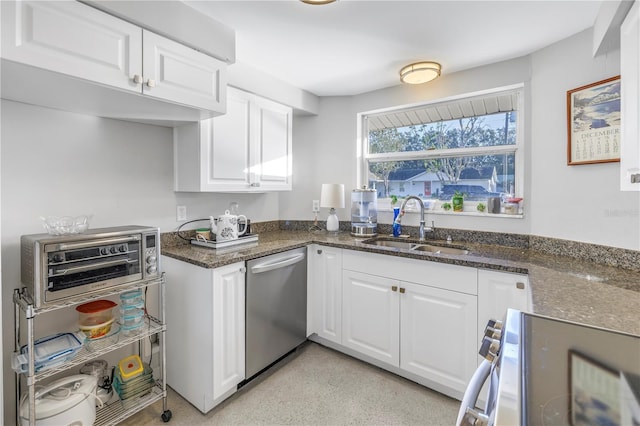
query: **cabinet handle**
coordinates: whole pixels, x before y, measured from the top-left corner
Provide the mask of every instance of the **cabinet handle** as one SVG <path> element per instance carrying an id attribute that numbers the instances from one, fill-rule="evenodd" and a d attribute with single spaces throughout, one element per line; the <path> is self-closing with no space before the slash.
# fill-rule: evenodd
<path id="1" fill-rule="evenodd" d="M 632 184 L 635 183 L 640 183 L 640 173 L 635 173 L 630 176 L 630 181 Z"/>
<path id="2" fill-rule="evenodd" d="M 246 273 L 246 267 L 241 267 L 239 270 L 240 273 Z"/>
<path id="3" fill-rule="evenodd" d="M 255 183 L 251 183 L 250 186 L 253 187 L 260 187 L 260 182 L 253 182 Z"/>
<path id="4" fill-rule="evenodd" d="M 143 81 L 143 79 L 141 75 L 139 75 L 137 74 L 133 76 L 133 82 L 137 84 L 141 84 Z"/>
<path id="5" fill-rule="evenodd" d="M 397 286 L 392 286 L 391 288 L 393 292 L 396 292 L 398 288 Z"/>
<path id="6" fill-rule="evenodd" d="M 399 290 L 401 294 L 404 294 L 406 290 L 404 289 L 406 288 L 400 288 Z"/>
<path id="7" fill-rule="evenodd" d="M 521 290 L 525 289 L 525 285 L 524 282 L 517 282 L 516 284 L 516 288 Z"/>
<path id="8" fill-rule="evenodd" d="M 148 79 L 146 85 L 150 88 L 156 87 L 156 81 L 153 79 Z"/>
<path id="9" fill-rule="evenodd" d="M 320 249 L 318 249 L 317 252 L 318 255 L 321 255 L 323 251 Z"/>

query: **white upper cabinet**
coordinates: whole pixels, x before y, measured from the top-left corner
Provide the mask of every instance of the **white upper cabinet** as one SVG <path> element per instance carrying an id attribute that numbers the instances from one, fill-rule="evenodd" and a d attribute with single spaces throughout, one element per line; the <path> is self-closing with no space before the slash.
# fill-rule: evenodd
<path id="1" fill-rule="evenodd" d="M 2 2 L 2 55 L 5 59 L 132 91 L 140 91 L 140 86 L 132 81 L 135 75 L 142 75 L 142 30 L 136 26 L 74 1 L 58 2 L 28 1 Z"/>
<path id="2" fill-rule="evenodd" d="M 227 113 L 219 117 L 192 124 L 176 127 L 174 131 L 175 191 L 206 192 L 252 192 L 287 191 L 292 189 L 292 108 L 260 97 L 247 92 L 229 87 L 227 91 Z"/>
<path id="3" fill-rule="evenodd" d="M 640 2 L 636 1 L 628 13 L 621 27 L 621 117 L 621 156 L 620 167 L 621 191 L 640 191 Z"/>
<path id="4" fill-rule="evenodd" d="M 213 111 L 225 111 L 226 97 L 226 64 L 221 61 L 161 36 L 148 31 L 143 31 L 143 77 L 142 92 L 149 96 Z"/>
<path id="5" fill-rule="evenodd" d="M 86 5 L 73 1 L 59 1 L 55 2 L 18 0 L 2 2 L 2 61 L 3 69 L 2 98 L 94 115 L 124 119 L 194 121 L 224 113 L 226 104 L 226 63 Z"/>

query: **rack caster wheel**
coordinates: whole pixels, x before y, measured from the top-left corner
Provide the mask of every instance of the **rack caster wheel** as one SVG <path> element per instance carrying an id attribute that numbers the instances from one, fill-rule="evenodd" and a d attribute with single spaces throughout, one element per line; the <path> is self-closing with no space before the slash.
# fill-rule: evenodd
<path id="1" fill-rule="evenodd" d="M 166 423 L 170 421 L 172 417 L 172 413 L 171 410 L 167 410 L 162 413 L 161 417 L 163 421 L 164 422 Z"/>

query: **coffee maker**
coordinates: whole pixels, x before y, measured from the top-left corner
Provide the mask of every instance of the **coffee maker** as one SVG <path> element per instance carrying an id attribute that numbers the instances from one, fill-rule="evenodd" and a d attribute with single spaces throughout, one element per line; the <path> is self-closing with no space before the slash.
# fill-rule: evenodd
<path id="1" fill-rule="evenodd" d="M 375 189 L 369 189 L 365 186 L 360 189 L 353 189 L 351 197 L 351 235 L 358 237 L 369 237 L 377 235 L 377 193 Z"/>

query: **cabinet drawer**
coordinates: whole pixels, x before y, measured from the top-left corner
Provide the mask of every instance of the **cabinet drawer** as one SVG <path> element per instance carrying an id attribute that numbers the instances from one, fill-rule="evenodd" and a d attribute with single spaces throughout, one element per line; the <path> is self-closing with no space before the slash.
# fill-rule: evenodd
<path id="1" fill-rule="evenodd" d="M 349 250 L 343 250 L 343 269 L 357 271 L 380 276 L 390 277 L 399 280 L 473 295 L 477 295 L 477 272 L 476 268 L 445 264 L 423 260 L 409 259 L 393 256 L 361 252 Z"/>

